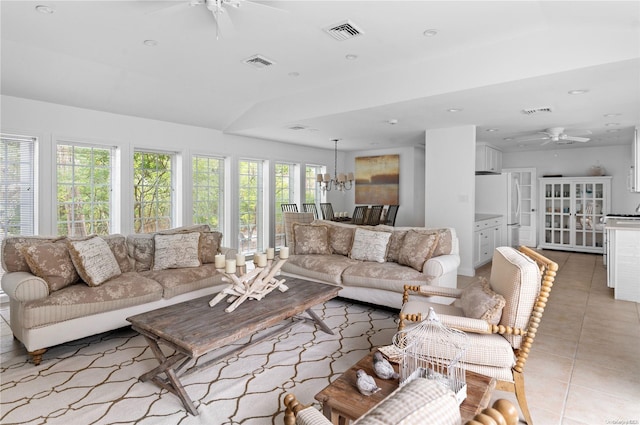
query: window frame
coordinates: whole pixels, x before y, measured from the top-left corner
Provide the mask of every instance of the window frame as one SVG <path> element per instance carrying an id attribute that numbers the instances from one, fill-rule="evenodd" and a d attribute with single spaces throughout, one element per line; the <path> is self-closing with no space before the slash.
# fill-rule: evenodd
<path id="1" fill-rule="evenodd" d="M 217 188 L 218 200 L 218 207 L 215 215 L 218 222 L 216 227 L 207 220 L 204 223 L 208 224 L 212 229 L 224 233 L 225 226 L 226 190 L 226 174 L 227 162 L 226 158 L 214 155 L 198 154 L 193 154 L 191 158 L 191 182 L 192 196 L 191 201 L 192 205 L 192 222 L 195 224 L 200 224 L 196 212 L 197 204 L 201 202 L 214 202 L 209 200 L 199 201 L 197 188 L 202 187 L 211 188 L 216 186 L 210 185 L 202 185 L 196 186 L 196 160 L 206 159 L 208 161 L 214 160 L 218 162 L 219 167 L 217 173 L 219 183 Z"/>

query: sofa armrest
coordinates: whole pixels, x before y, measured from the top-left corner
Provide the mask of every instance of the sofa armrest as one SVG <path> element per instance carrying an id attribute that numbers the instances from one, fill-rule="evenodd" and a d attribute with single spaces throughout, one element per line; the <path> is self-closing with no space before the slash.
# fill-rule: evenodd
<path id="1" fill-rule="evenodd" d="M 460 263 L 460 256 L 456 254 L 447 254 L 434 257 L 430 258 L 423 267 L 423 273 L 435 277 L 439 277 L 451 272 L 457 275 L 457 270 Z"/>
<path id="2" fill-rule="evenodd" d="M 1 283 L 3 291 L 12 299 L 21 302 L 25 302 L 39 299 L 46 298 L 50 293 L 48 284 L 42 279 L 28 272 L 8 272 L 3 275 Z"/>

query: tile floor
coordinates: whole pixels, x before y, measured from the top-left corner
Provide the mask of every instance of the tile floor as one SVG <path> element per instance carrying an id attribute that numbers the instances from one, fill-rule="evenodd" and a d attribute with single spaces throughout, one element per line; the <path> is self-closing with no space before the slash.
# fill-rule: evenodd
<path id="1" fill-rule="evenodd" d="M 557 262 L 560 266 L 541 325 L 525 368 L 526 389 L 529 406 L 536 425 L 588 425 L 611 424 L 640 424 L 640 303 L 613 300 L 613 290 L 606 287 L 606 270 L 602 263 L 602 256 L 555 251 L 543 251 L 545 255 Z M 1 323 L 0 354 L 5 355 L 21 355 L 24 348 L 13 340 L 7 321 L 9 317 L 8 303 L 0 306 Z M 509 393 L 496 391 L 493 398 L 508 398 L 515 402 L 515 398 Z M 478 276 L 490 274 L 490 264 L 478 269 Z M 465 287 L 471 278 L 460 276 L 458 286 Z"/>

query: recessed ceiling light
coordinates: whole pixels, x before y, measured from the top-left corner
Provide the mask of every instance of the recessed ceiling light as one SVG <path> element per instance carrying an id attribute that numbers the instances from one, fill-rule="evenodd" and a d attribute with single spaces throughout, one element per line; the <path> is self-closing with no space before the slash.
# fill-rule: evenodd
<path id="1" fill-rule="evenodd" d="M 616 126 L 620 125 L 620 123 L 605 123 L 605 126 Z"/>
<path id="2" fill-rule="evenodd" d="M 398 122 L 398 120 L 396 119 L 390 119 L 386 122 L 391 125 L 396 125 Z"/>
<path id="3" fill-rule="evenodd" d="M 37 5 L 35 8 L 35 10 L 41 13 L 46 14 L 52 14 L 54 13 L 54 9 L 46 5 Z"/>
<path id="4" fill-rule="evenodd" d="M 505 138 L 502 139 L 506 141 L 510 141 L 514 140 L 513 138 L 509 137 Z"/>
<path id="5" fill-rule="evenodd" d="M 158 41 L 150 39 L 148 39 L 143 41 L 143 44 L 148 47 L 154 47 L 158 45 L 159 44 Z"/>
<path id="6" fill-rule="evenodd" d="M 453 113 L 460 112 L 464 109 L 460 108 L 450 108 L 448 109 L 447 110 L 447 111 Z"/>
<path id="7" fill-rule="evenodd" d="M 490 132 L 496 132 L 500 130 L 496 128 L 488 128 L 490 129 L 486 129 L 485 131 Z"/>
<path id="8" fill-rule="evenodd" d="M 291 72 L 287 74 L 289 75 L 287 76 L 292 77 L 298 77 L 300 76 L 299 72 Z"/>
<path id="9" fill-rule="evenodd" d="M 570 90 L 568 93 L 568 94 L 573 95 L 579 95 L 584 94 L 589 92 L 589 90 L 585 89 L 578 89 L 574 90 Z"/>
<path id="10" fill-rule="evenodd" d="M 344 57 L 348 60 L 354 60 L 358 58 L 358 55 L 352 54 L 348 54 Z"/>
<path id="11" fill-rule="evenodd" d="M 602 116 L 607 117 L 615 117 L 623 115 L 620 113 L 607 113 L 609 114 L 605 114 Z"/>
<path id="12" fill-rule="evenodd" d="M 428 29 L 424 31 L 423 34 L 426 37 L 432 37 L 438 34 L 438 30 L 434 29 Z"/>

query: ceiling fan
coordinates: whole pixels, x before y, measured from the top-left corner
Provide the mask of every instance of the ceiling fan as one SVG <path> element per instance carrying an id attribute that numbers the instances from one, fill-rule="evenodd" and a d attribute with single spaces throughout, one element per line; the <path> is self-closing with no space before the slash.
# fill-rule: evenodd
<path id="1" fill-rule="evenodd" d="M 545 145 L 552 142 L 560 144 L 568 144 L 576 142 L 584 143 L 589 141 L 590 138 L 577 136 L 580 135 L 591 135 L 591 130 L 575 130 L 565 131 L 565 127 L 554 127 L 538 132 L 541 135 L 537 137 L 528 137 L 524 139 L 519 139 L 520 142 L 538 140 L 545 140 L 541 145 Z"/>

